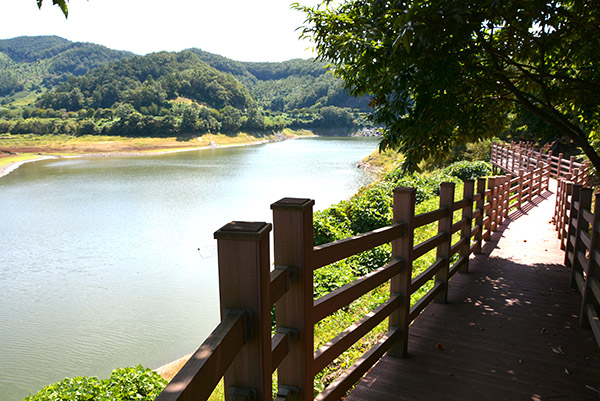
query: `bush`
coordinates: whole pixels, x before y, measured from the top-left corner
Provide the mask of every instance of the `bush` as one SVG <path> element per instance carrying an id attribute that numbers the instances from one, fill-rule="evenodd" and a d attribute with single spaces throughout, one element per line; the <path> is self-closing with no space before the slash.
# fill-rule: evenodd
<path id="1" fill-rule="evenodd" d="M 113 371 L 108 379 L 100 380 L 96 377 L 85 377 L 66 378 L 59 382 L 47 386 L 36 394 L 26 397 L 23 401 L 56 401 L 60 400 L 77 401 L 104 401 L 115 400 L 148 401 L 154 400 L 166 385 L 167 381 L 163 379 L 155 372 L 140 365 L 134 367 L 121 368 Z"/>
<path id="2" fill-rule="evenodd" d="M 464 180 L 475 179 L 489 175 L 492 170 L 491 165 L 484 161 L 478 161 L 472 162 L 464 161 L 460 161 L 452 164 L 444 169 L 443 170 L 444 173 L 458 178 L 464 181 Z"/>

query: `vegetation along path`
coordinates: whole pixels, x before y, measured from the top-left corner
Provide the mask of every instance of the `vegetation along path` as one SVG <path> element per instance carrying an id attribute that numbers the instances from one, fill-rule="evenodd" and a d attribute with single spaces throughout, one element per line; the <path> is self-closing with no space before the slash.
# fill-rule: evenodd
<path id="1" fill-rule="evenodd" d="M 576 322 L 581 296 L 569 288 L 569 273 L 563 264 L 564 253 L 560 250 L 556 232 L 550 223 L 554 206 L 556 181 L 551 180 L 550 189 L 519 210 L 514 211 L 485 246 L 482 253 L 471 261 L 468 274 L 457 274 L 449 285 L 448 304 L 432 304 L 419 316 L 411 327 L 408 359 L 383 358 L 362 380 L 355 390 L 346 399 L 350 401 L 383 399 L 392 400 L 548 400 L 553 399 L 576 400 L 600 400 L 600 354 L 589 329 L 580 328 Z"/>

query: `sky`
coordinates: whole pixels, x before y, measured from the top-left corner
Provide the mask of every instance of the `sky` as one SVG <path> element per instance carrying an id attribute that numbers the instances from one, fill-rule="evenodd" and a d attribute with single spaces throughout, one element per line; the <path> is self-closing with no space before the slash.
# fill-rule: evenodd
<path id="1" fill-rule="evenodd" d="M 283 61 L 295 58 L 308 58 L 316 56 L 309 41 L 299 40 L 300 32 L 297 28 L 303 25 L 305 18 L 304 14 L 289 7 L 292 2 L 315 7 L 320 1 L 316 0 L 106 0 L 72 0 L 68 1 L 69 15 L 66 20 L 59 7 L 52 5 L 52 0 L 44 0 L 41 10 L 37 6 L 36 0 L 0 0 L 0 40 L 21 36 L 56 35 L 72 41 L 97 43 L 116 50 L 127 50 L 140 55 L 158 51 L 177 51 L 194 47 L 240 61 Z"/>

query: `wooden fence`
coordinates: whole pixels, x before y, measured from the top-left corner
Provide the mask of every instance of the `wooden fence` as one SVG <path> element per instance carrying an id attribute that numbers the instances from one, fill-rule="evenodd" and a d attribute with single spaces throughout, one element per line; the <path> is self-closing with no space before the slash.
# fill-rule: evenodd
<path id="1" fill-rule="evenodd" d="M 457 272 L 468 272 L 470 254 L 480 252 L 483 240 L 487 240 L 509 213 L 549 187 L 550 165 L 541 161 L 533 165 L 520 161 L 518 174 L 465 181 L 463 193 L 455 198 L 455 184 L 442 183 L 438 210 L 415 215 L 415 189 L 401 187 L 393 191 L 393 224 L 351 238 L 313 247 L 313 201 L 309 199 L 285 198 L 273 204 L 273 223 L 231 222 L 217 231 L 221 322 L 159 396 L 158 401 L 206 400 L 223 376 L 226 400 L 272 400 L 272 374 L 277 371 L 277 400 L 314 400 L 314 376 L 381 322 L 387 319 L 389 328 L 380 340 L 315 399 L 320 400 L 339 400 L 385 352 L 400 357 L 406 357 L 410 323 L 432 302 L 445 302 L 450 278 Z M 386 243 L 392 243 L 392 256 L 389 263 L 318 299 L 313 298 L 313 274 L 317 269 Z M 390 298 L 318 349 L 314 351 L 314 325 L 385 282 L 390 282 Z M 413 261 L 435 249 L 435 263 L 413 278 Z M 418 227 L 438 223 L 437 235 L 414 245 L 414 232 Z M 410 305 L 411 296 L 433 278 L 434 286 L 414 305 Z M 270 234 L 273 230 L 274 269 L 270 271 Z M 272 337 L 271 310 L 275 304 L 276 329 Z"/>
<path id="2" fill-rule="evenodd" d="M 600 346 L 600 253 L 600 194 L 595 195 L 593 209 L 592 204 L 593 189 L 569 182 L 565 184 L 573 191 L 568 203 L 569 209 L 566 228 L 561 228 L 560 232 L 566 231 L 564 236 L 565 264 L 570 270 L 571 286 L 579 290 L 582 300 L 579 312 L 579 325 L 591 327 L 597 342 Z"/>
<path id="3" fill-rule="evenodd" d="M 564 159 L 562 154 L 553 157 L 551 150 L 546 153 L 536 150 L 529 144 L 517 143 L 493 143 L 492 148 L 492 164 L 497 168 L 510 172 L 516 169 L 531 169 L 543 163 L 550 163 L 550 175 L 557 180 L 557 189 L 555 209 L 553 219 L 557 231 L 561 249 L 565 251 L 564 265 L 570 268 L 571 285 L 574 289 L 578 289 L 582 297 L 579 313 L 579 323 L 592 329 L 597 343 L 600 347 L 600 236 L 600 195 L 595 195 L 592 209 L 593 189 L 587 188 L 590 170 L 589 162 L 579 163 L 572 158 Z"/>
<path id="4" fill-rule="evenodd" d="M 575 161 L 575 157 L 571 156 L 569 159 L 565 159 L 563 153 L 554 156 L 550 149 L 546 152 L 535 149 L 531 144 L 522 142 L 514 143 L 503 143 L 493 142 L 491 152 L 491 159 L 493 166 L 514 175 L 521 169 L 529 170 L 539 167 L 543 164 L 549 164 L 551 177 L 558 179 L 562 178 L 569 179 L 576 171 L 583 172 L 582 176 L 586 183 L 590 166 L 588 161 L 581 163 Z"/>

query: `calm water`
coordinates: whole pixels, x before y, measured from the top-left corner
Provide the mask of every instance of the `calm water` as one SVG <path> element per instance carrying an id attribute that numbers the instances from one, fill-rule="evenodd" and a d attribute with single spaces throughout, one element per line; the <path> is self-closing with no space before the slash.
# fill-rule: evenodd
<path id="1" fill-rule="evenodd" d="M 372 178 L 355 167 L 355 163 L 376 149 L 376 140 L 371 138 L 313 138 L 248 147 L 207 150 L 156 156 L 125 158 L 53 160 L 27 164 L 0 180 L 0 400 L 18 400 L 65 376 L 94 375 L 105 378 L 114 368 L 139 364 L 154 368 L 195 350 L 218 322 L 218 299 L 215 231 L 230 220 L 271 221 L 270 204 L 285 196 L 314 198 L 317 210 L 350 196 Z"/>

